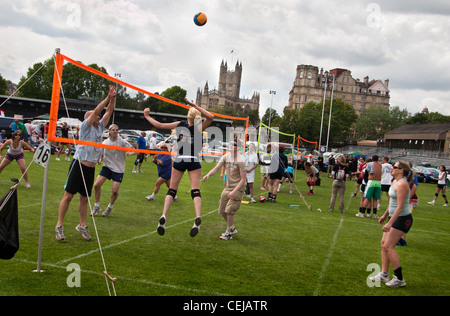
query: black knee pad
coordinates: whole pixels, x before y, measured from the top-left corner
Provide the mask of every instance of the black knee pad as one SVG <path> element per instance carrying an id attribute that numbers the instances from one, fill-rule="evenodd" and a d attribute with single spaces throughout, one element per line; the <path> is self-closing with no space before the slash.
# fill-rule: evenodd
<path id="1" fill-rule="evenodd" d="M 200 197 L 201 199 L 201 194 L 199 189 L 195 189 L 191 190 L 191 196 L 193 200 L 196 197 Z"/>
<path id="2" fill-rule="evenodd" d="M 439 195 L 439 193 L 436 192 L 435 195 L 437 198 Z"/>
<path id="3" fill-rule="evenodd" d="M 166 195 L 169 195 L 173 197 L 171 198 L 175 198 L 175 197 L 177 193 L 177 190 L 176 190 L 169 188 L 169 189 Z"/>
<path id="4" fill-rule="evenodd" d="M 443 193 L 442 196 L 445 200 L 446 196 L 445 193 L 444 195 Z"/>

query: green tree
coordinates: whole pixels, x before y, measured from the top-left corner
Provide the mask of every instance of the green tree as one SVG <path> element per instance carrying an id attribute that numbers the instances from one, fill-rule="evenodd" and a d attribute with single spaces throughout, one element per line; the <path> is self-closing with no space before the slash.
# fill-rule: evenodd
<path id="1" fill-rule="evenodd" d="M 351 138 L 352 129 L 357 119 L 357 115 L 352 106 L 340 99 L 333 99 L 331 119 L 329 145 L 347 141 Z M 323 103 L 308 102 L 302 109 L 300 109 L 299 117 L 294 117 L 296 123 L 295 128 L 295 134 L 312 141 L 319 141 L 320 137 L 320 132 Z M 322 129 L 322 144 L 325 144 L 328 137 L 329 116 L 331 103 L 329 99 L 325 101 L 323 124 Z"/>
<path id="2" fill-rule="evenodd" d="M 386 108 L 383 106 L 374 106 L 364 110 L 359 119 L 356 125 L 356 132 L 359 139 L 365 139 L 376 140 L 384 137 L 384 134 L 402 125 L 408 114 L 407 110 L 400 110 L 399 107 L 393 106 L 395 107 Z"/>
<path id="3" fill-rule="evenodd" d="M 40 99 L 50 100 L 51 98 L 53 83 L 54 61 L 53 56 L 42 63 L 35 63 L 32 67 L 28 68 L 26 77 L 22 76 L 18 84 L 20 86 L 29 79 L 27 83 L 22 87 L 17 96 Z M 31 76 L 34 74 L 33 78 Z"/>
<path id="4" fill-rule="evenodd" d="M 408 118 L 403 122 L 406 124 L 430 124 L 445 123 L 449 123 L 450 121 L 450 116 L 446 116 L 436 112 L 425 113 L 419 112 L 420 113 L 416 113 L 413 117 Z"/>
<path id="5" fill-rule="evenodd" d="M 7 82 L 1 75 L 0 73 L 0 94 L 6 94 L 7 86 Z"/>
<path id="6" fill-rule="evenodd" d="M 251 110 L 248 112 L 249 124 L 250 125 L 256 126 L 257 125 L 260 123 L 259 114 L 259 109 L 255 109 L 257 110 Z"/>
<path id="7" fill-rule="evenodd" d="M 185 104 L 185 100 L 187 93 L 187 91 L 178 86 L 172 86 L 161 93 L 161 96 L 179 103 Z M 187 114 L 188 110 L 182 107 L 160 100 L 158 100 L 158 112 L 177 114 Z"/>
<path id="8" fill-rule="evenodd" d="M 262 123 L 268 125 L 270 120 L 270 124 L 272 127 L 272 121 L 278 117 L 279 117 L 279 115 L 276 111 L 276 110 L 272 108 L 267 108 L 262 118 Z"/>

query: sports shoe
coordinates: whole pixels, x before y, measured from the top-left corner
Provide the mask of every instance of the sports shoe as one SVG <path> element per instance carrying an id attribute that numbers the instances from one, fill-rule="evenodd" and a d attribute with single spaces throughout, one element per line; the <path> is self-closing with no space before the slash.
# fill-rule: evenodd
<path id="1" fill-rule="evenodd" d="M 80 233 L 83 238 L 87 240 L 91 240 L 91 237 L 88 231 L 88 227 L 86 226 L 82 227 L 81 225 L 77 225 L 75 229 Z"/>
<path id="2" fill-rule="evenodd" d="M 364 213 L 358 212 L 355 216 L 364 218 L 365 217 Z"/>
<path id="3" fill-rule="evenodd" d="M 63 230 L 63 226 L 61 225 L 62 226 L 57 226 L 55 227 L 56 239 L 59 240 L 64 240 L 65 238 L 64 232 Z"/>
<path id="4" fill-rule="evenodd" d="M 446 203 L 442 206 L 447 207 L 448 205 L 448 203 Z"/>
<path id="5" fill-rule="evenodd" d="M 106 210 L 102 213 L 102 216 L 105 217 L 109 216 L 112 210 L 112 208 L 108 206 Z"/>
<path id="6" fill-rule="evenodd" d="M 379 216 L 377 214 L 373 214 L 372 217 L 374 219 L 379 219 Z"/>
<path id="7" fill-rule="evenodd" d="M 29 182 L 27 182 L 25 186 L 25 188 L 30 188 L 31 186 Z M 446 206 L 445 204 L 444 206 Z"/>
<path id="8" fill-rule="evenodd" d="M 232 235 L 237 234 L 238 230 L 237 232 L 237 229 L 234 227 L 233 226 L 230 232 L 226 231 L 220 236 Z"/>
<path id="9" fill-rule="evenodd" d="M 225 240 L 231 240 L 233 239 L 231 234 L 229 233 L 224 233 L 226 234 L 221 234 L 223 235 L 219 236 L 220 239 Z"/>
<path id="10" fill-rule="evenodd" d="M 150 195 L 146 196 L 146 199 L 149 201 L 153 201 L 154 200 L 154 196 Z"/>
<path id="11" fill-rule="evenodd" d="M 434 200 L 430 202 L 427 203 L 430 205 L 435 205 L 435 200 Z"/>
<path id="12" fill-rule="evenodd" d="M 92 211 L 91 216 L 96 216 L 100 211 L 101 213 L 101 208 L 98 206 L 94 206 Z"/>
<path id="13" fill-rule="evenodd" d="M 201 225 L 201 217 L 197 217 L 194 222 L 194 224 L 192 228 L 191 227 L 190 235 L 191 237 L 195 237 L 198 234 L 200 225 Z"/>
<path id="14" fill-rule="evenodd" d="M 173 200 L 173 201 L 177 202 L 179 200 L 177 196 L 175 196 Z"/>
<path id="15" fill-rule="evenodd" d="M 406 283 L 404 279 L 403 280 L 399 280 L 394 274 L 394 276 L 391 281 L 388 282 L 387 281 L 386 286 L 393 287 L 402 287 L 406 286 Z"/>
<path id="16" fill-rule="evenodd" d="M 373 277 L 368 278 L 372 281 L 381 282 L 379 281 L 386 283 L 390 281 L 389 275 L 388 274 L 383 272 L 379 272 L 378 274 Z"/>
<path id="17" fill-rule="evenodd" d="M 166 219 L 164 215 L 162 215 L 159 220 L 158 226 L 157 229 L 158 234 L 162 236 L 163 234 L 164 236 L 165 230 L 165 225 Z"/>
<path id="18" fill-rule="evenodd" d="M 60 158 L 56 157 L 55 159 L 56 161 L 60 161 Z"/>
<path id="19" fill-rule="evenodd" d="M 407 244 L 406 239 L 405 241 L 402 237 L 397 244 L 399 246 L 407 246 Z"/>
<path id="20" fill-rule="evenodd" d="M 256 203 L 255 199 L 253 198 L 251 198 L 251 203 Z"/>

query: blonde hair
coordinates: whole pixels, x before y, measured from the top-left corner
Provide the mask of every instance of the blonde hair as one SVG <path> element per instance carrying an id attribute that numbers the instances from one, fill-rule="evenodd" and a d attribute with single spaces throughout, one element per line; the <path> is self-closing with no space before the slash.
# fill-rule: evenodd
<path id="1" fill-rule="evenodd" d="M 196 109 L 192 107 L 188 110 L 187 118 L 189 125 L 193 125 L 197 124 L 201 122 L 201 112 Z"/>

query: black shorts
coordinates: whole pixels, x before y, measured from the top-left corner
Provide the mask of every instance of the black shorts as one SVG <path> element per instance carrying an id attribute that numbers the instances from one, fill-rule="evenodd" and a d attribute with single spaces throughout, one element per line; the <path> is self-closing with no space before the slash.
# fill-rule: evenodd
<path id="1" fill-rule="evenodd" d="M 137 165 L 139 163 L 140 163 L 144 162 L 145 158 L 145 154 L 143 153 L 139 153 L 138 152 L 137 157 L 134 164 Z"/>
<path id="2" fill-rule="evenodd" d="M 444 184 L 437 184 L 437 188 L 440 189 L 444 189 L 445 190 L 446 189 L 446 185 Z"/>
<path id="3" fill-rule="evenodd" d="M 276 179 L 281 180 L 283 176 L 283 173 L 270 173 L 269 175 L 270 179 L 274 180 Z"/>
<path id="4" fill-rule="evenodd" d="M 392 227 L 396 229 L 405 232 L 403 233 L 408 233 L 412 225 L 413 219 L 411 214 L 404 216 L 399 216 L 395 222 L 393 223 Z"/>
<path id="5" fill-rule="evenodd" d="M 69 193 L 74 194 L 78 193 L 84 196 L 91 196 L 92 189 L 94 181 L 95 171 L 95 167 L 88 167 L 82 164 L 77 160 L 73 159 L 71 163 L 66 183 L 64 189 Z M 85 180 L 86 184 L 86 188 L 85 188 L 84 182 Z M 83 174 L 84 176 L 84 181 L 83 180 Z M 81 169 L 79 168 L 81 164 Z M 87 188 L 87 193 L 85 192 Z"/>
<path id="6" fill-rule="evenodd" d="M 195 157 L 189 158 L 182 158 L 178 157 L 174 159 L 173 168 L 181 172 L 190 171 L 196 170 L 201 168 L 201 164 L 199 159 Z"/>
<path id="7" fill-rule="evenodd" d="M 389 192 L 390 186 L 391 185 L 383 185 L 382 183 L 381 187 L 381 191 L 384 192 Z"/>

